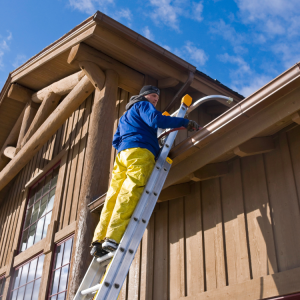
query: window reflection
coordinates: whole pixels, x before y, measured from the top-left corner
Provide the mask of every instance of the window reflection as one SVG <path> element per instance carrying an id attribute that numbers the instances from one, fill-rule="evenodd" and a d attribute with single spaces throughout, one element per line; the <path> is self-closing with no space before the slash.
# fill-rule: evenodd
<path id="1" fill-rule="evenodd" d="M 2 300 L 3 292 L 4 292 L 5 282 L 5 277 L 1 277 L 3 278 L 0 278 L 0 299 Z"/>
<path id="2" fill-rule="evenodd" d="M 51 220 L 52 211 L 54 203 L 55 193 L 59 169 L 59 166 L 57 166 L 43 178 L 34 186 L 30 189 L 26 213 L 23 228 L 23 230 L 20 247 L 20 253 L 41 240 L 46 237 L 47 230 Z"/>
<path id="3" fill-rule="evenodd" d="M 49 297 L 48 299 L 54 300 L 63 300 L 65 299 L 68 282 L 69 270 L 72 250 L 73 242 L 73 237 L 56 246 L 53 268 L 51 279 L 51 285 Z"/>
<path id="4" fill-rule="evenodd" d="M 22 299 L 30 300 L 34 300 L 38 299 L 39 287 L 42 274 L 44 258 L 44 255 L 40 255 L 40 256 L 23 265 L 14 271 L 13 282 L 13 288 L 10 292 L 10 300 L 24 300 Z"/>

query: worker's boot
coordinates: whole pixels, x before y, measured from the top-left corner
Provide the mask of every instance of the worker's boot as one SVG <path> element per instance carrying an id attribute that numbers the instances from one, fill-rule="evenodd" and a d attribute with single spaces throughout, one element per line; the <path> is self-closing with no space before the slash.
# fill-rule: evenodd
<path id="1" fill-rule="evenodd" d="M 97 257 L 95 258 L 99 258 L 107 254 L 109 252 L 105 250 L 104 250 L 101 243 L 97 242 L 93 242 L 92 244 L 92 248 L 90 252 L 92 256 Z"/>
<path id="2" fill-rule="evenodd" d="M 106 251 L 111 252 L 116 251 L 119 245 L 115 240 L 111 239 L 105 238 L 105 240 L 102 245 L 102 249 Z"/>

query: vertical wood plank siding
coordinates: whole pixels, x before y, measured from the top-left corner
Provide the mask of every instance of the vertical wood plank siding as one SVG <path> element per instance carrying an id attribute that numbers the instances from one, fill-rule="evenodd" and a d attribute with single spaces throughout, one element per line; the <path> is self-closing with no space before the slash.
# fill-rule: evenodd
<path id="1" fill-rule="evenodd" d="M 300 267 L 300 198 L 300 125 L 288 131 L 283 130 L 275 136 L 276 150 L 269 153 L 242 158 L 235 158 L 228 162 L 230 171 L 226 176 L 192 184 L 191 193 L 184 197 L 160 203 L 155 210 L 136 255 L 119 297 L 123 300 L 149 300 L 153 299 L 169 300 L 198 295 L 203 292 L 216 290 L 225 286 L 231 286 L 272 274 Z M 6 200 L 0 206 L 0 268 L 4 267 L 16 242 L 17 225 L 23 217 L 21 213 L 21 207 L 24 200 L 24 186 L 33 177 L 64 148 L 68 147 L 65 173 L 63 185 L 62 202 L 57 230 L 61 230 L 76 220 L 89 126 L 93 98 L 91 95 L 68 119 L 65 123 L 33 158 L 14 180 Z M 126 91 L 119 89 L 116 107 L 114 129 L 117 126 L 131 95 Z M 189 116 L 203 125 L 210 121 L 211 117 L 201 107 Z M 164 89 L 161 94 L 161 100 L 159 108 L 163 109 L 165 105 L 175 94 L 171 89 Z M 176 139 L 176 145 L 190 134 L 183 130 Z M 112 148 L 111 161 L 111 170 L 117 152 Z"/>

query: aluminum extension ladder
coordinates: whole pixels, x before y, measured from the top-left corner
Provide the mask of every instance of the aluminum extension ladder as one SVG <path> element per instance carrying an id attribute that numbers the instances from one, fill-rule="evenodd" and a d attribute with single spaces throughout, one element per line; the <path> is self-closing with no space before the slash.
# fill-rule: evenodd
<path id="1" fill-rule="evenodd" d="M 102 257 L 93 259 L 73 300 L 91 300 L 97 294 L 94 300 L 116 300 L 119 294 L 143 235 L 158 199 L 158 198 L 171 167 L 172 161 L 168 156 L 178 131 L 172 131 L 166 138 L 151 175 L 147 183 L 143 193 L 133 214 L 117 250 Z M 182 102 L 180 108 L 171 116 L 185 117 L 192 100 L 190 96 L 187 95 L 182 98 Z M 232 98 L 221 96 L 208 96 L 197 101 L 189 110 L 194 109 L 202 103 L 208 100 L 219 98 L 229 101 Z M 158 135 L 163 131 L 160 129 Z M 99 283 L 102 277 L 102 284 Z M 110 266 L 108 266 L 111 260 Z"/>

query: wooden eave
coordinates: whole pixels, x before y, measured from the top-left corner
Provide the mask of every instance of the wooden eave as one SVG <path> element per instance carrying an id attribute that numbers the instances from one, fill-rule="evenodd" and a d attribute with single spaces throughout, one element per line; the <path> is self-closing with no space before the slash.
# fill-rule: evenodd
<path id="1" fill-rule="evenodd" d="M 300 111 L 300 72 L 299 63 L 295 65 L 280 75 L 257 91 L 228 110 L 223 114 L 206 125 L 201 130 L 185 140 L 172 149 L 170 156 L 173 160 L 173 165 L 164 187 L 165 188 L 171 185 L 189 181 L 189 174 L 210 163 L 220 162 L 229 160 L 235 156 L 233 149 L 251 138 L 272 136 L 279 131 L 293 123 L 292 119 L 295 112 Z"/>

